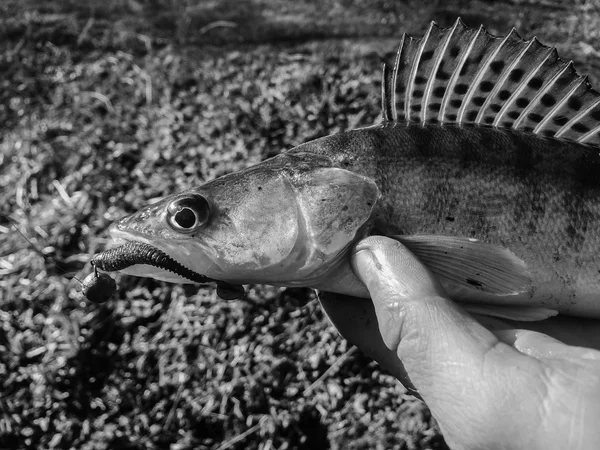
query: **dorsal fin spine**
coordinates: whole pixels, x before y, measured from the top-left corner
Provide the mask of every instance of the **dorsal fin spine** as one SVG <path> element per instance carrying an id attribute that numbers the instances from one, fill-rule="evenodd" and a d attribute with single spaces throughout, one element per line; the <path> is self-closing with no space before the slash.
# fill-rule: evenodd
<path id="1" fill-rule="evenodd" d="M 583 117 L 584 117 L 597 106 L 600 104 L 600 96 L 598 96 L 594 102 L 590 104 L 587 108 L 583 109 L 571 119 L 563 126 L 557 131 L 554 137 L 559 138 L 568 130 Z M 585 135 L 580 138 L 583 139 Z"/>
<path id="2" fill-rule="evenodd" d="M 563 74 L 572 66 L 572 62 L 564 65 L 562 69 L 556 73 L 536 95 L 532 100 L 522 112 L 519 118 L 513 123 L 513 128 L 517 128 L 525 119 L 531 110 L 536 106 L 539 101 L 548 91 Z"/>
<path id="3" fill-rule="evenodd" d="M 477 39 L 480 34 L 484 29 L 482 24 L 472 38 L 466 51 L 462 56 L 455 69 L 451 77 L 447 88 L 442 100 L 440 110 L 438 117 L 439 122 L 442 123 L 444 122 L 445 110 L 450 99 L 452 91 L 454 90 L 457 81 L 460 75 L 460 72 L 465 62 L 468 58 Z M 457 22 L 460 20 L 459 18 Z"/>
<path id="4" fill-rule="evenodd" d="M 395 92 L 395 86 L 390 86 L 389 79 L 389 69 L 388 65 L 384 62 L 382 70 L 381 90 L 382 108 L 383 119 L 386 121 L 395 120 L 392 113 L 391 108 L 391 104 L 393 100 L 391 92 Z"/>
<path id="5" fill-rule="evenodd" d="M 462 104 L 457 114 L 457 119 L 460 124 L 463 120 L 463 117 L 467 106 L 470 102 L 489 65 L 494 59 L 503 47 L 506 42 L 517 32 L 514 28 L 505 36 L 502 41 L 497 47 L 486 59 L 479 69 L 463 99 Z"/>
<path id="6" fill-rule="evenodd" d="M 403 38 L 398 50 L 396 56 L 392 73 L 392 79 L 391 83 L 392 89 L 392 103 L 391 108 L 393 120 L 397 120 L 397 113 L 396 94 L 397 80 L 399 68 L 401 60 L 401 56 L 407 36 L 406 34 L 403 34 Z"/>
<path id="7" fill-rule="evenodd" d="M 599 125 L 589 131 L 578 139 L 578 142 L 582 143 L 586 143 L 588 139 L 589 139 L 599 133 L 600 133 L 600 123 Z"/>
<path id="8" fill-rule="evenodd" d="M 568 94 L 563 97 L 546 115 L 543 119 L 535 128 L 533 131 L 534 133 L 538 133 L 540 129 L 542 129 L 545 124 L 552 119 L 556 112 L 560 110 L 564 104 L 565 104 L 570 100 L 571 96 L 582 84 L 586 82 L 588 76 L 583 76 L 579 78 L 579 79 L 570 90 Z"/>
<path id="9" fill-rule="evenodd" d="M 479 112 L 476 118 L 475 123 L 480 124 L 486 110 L 492 101 L 498 94 L 498 93 L 503 86 L 512 70 L 516 67 L 523 57 L 533 44 L 535 42 L 535 38 L 531 39 L 528 44 L 528 45 L 521 50 L 521 51 L 508 67 L 504 70 L 499 78 L 495 84 L 495 86 L 486 99 Z M 534 76 L 530 73 L 530 77 Z"/>
<path id="10" fill-rule="evenodd" d="M 416 74 L 418 70 L 419 62 L 421 58 L 425 45 L 430 35 L 431 31 L 435 25 L 435 22 L 432 22 L 427 30 L 426 34 L 421 40 L 413 61 L 411 65 L 411 70 L 408 81 L 406 90 L 405 113 L 406 120 L 410 120 L 411 103 L 414 87 Z"/>
<path id="11" fill-rule="evenodd" d="M 440 57 L 438 57 L 432 67 L 431 71 L 431 75 L 428 80 L 424 93 L 422 104 L 424 106 L 428 105 L 431 94 L 435 80 L 435 76 L 442 60 L 442 58 L 445 53 L 451 39 L 455 31 L 459 24 L 458 19 L 447 34 L 442 45 L 442 49 L 439 53 Z M 421 107 L 421 120 L 423 124 L 427 119 L 427 107 Z"/>

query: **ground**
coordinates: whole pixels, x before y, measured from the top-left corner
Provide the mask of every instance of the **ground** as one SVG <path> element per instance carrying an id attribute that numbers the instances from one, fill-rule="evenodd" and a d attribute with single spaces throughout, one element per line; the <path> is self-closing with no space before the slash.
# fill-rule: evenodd
<path id="1" fill-rule="evenodd" d="M 421 35 L 432 19 L 447 27 L 460 15 L 470 27 L 483 23 L 492 34 L 505 34 L 514 25 L 523 37 L 537 36 L 544 43 L 557 46 L 564 59 L 573 59 L 579 72 L 589 74 L 592 84 L 600 87 L 600 6 L 597 0 L 578 0 L 567 4 L 558 0 L 442 1 L 327 0 L 323 1 L 209 0 L 4 0 L 0 5 L 0 124 L 0 447 L 59 449 L 265 449 L 374 448 L 439 449 L 447 447 L 426 406 L 405 393 L 400 384 L 340 337 L 327 320 L 310 290 L 249 286 L 247 300 L 224 301 L 217 298 L 213 287 L 180 286 L 126 276 L 118 277 L 119 290 L 110 302 L 98 306 L 83 299 L 79 281 L 91 271 L 88 261 L 108 240 L 106 229 L 111 222 L 156 197 L 177 192 L 258 161 L 316 137 L 373 123 L 379 116 L 379 72 L 382 59 L 390 58 L 403 32 Z"/>

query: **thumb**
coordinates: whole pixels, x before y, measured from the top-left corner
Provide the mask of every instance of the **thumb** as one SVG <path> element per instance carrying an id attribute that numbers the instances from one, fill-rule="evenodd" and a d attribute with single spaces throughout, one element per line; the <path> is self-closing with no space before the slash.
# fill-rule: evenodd
<path id="1" fill-rule="evenodd" d="M 371 236 L 359 242 L 355 248 L 352 260 L 352 266 L 355 273 L 358 277 L 367 287 L 373 300 L 379 324 L 385 344 L 391 349 L 396 349 L 403 335 L 411 331 L 403 325 L 414 320 L 425 321 L 434 320 L 427 311 L 428 305 L 424 303 L 430 299 L 439 299 L 438 302 L 444 303 L 445 292 L 441 285 L 427 269 L 406 247 L 396 240 L 379 236 Z M 429 324 L 423 322 L 419 327 Z"/>
<path id="2" fill-rule="evenodd" d="M 490 351 L 494 356 L 491 361 L 500 363 L 505 359 L 518 358 L 518 352 L 499 342 L 498 338 L 448 298 L 440 284 L 424 265 L 402 244 L 392 239 L 379 236 L 371 236 L 358 243 L 352 257 L 352 267 L 358 278 L 367 286 L 372 298 L 381 334 L 386 345 L 397 353 L 413 383 L 428 403 L 446 392 L 456 392 L 457 387 L 470 382 L 477 382 L 481 375 L 484 362 L 490 364 Z"/>

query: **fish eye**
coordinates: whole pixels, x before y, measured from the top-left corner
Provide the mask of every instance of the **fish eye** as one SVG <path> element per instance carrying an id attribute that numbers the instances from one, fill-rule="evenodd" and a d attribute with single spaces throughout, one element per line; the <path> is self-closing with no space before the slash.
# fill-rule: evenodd
<path id="1" fill-rule="evenodd" d="M 210 209 L 208 201 L 201 195 L 197 194 L 193 194 L 182 198 L 177 199 L 170 203 L 167 209 L 167 220 L 169 224 L 175 231 L 182 232 L 193 232 L 207 223 L 210 215 Z"/>

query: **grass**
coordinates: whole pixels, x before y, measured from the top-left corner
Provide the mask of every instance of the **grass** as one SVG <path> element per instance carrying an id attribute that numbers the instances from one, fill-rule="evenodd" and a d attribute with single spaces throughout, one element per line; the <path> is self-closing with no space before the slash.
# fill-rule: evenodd
<path id="1" fill-rule="evenodd" d="M 567 9 L 556 1 L 447 2 L 328 1 L 323 3 L 274 1 L 208 2 L 151 0 L 8 1 L 0 5 L 0 116 L 3 129 L 0 148 L 0 448 L 162 449 L 291 448 L 446 448 L 427 407 L 410 397 L 394 379 L 339 337 L 326 320 L 310 290 L 250 286 L 249 301 L 227 302 L 217 299 L 213 288 L 172 285 L 145 279 L 120 277 L 118 294 L 107 305 L 91 305 L 82 298 L 78 281 L 91 271 L 87 261 L 107 243 L 106 228 L 114 220 L 158 196 L 173 193 L 253 163 L 315 137 L 372 123 L 379 115 L 378 81 L 381 57 L 389 57 L 403 31 L 420 34 L 432 18 L 447 26 L 460 14 L 472 27 L 481 22 L 498 35 L 514 24 L 524 37 L 537 34 L 542 41 L 554 45 L 599 87 L 600 17 L 594 1 L 579 1 Z M 38 250 L 27 244 L 13 223 Z"/>

